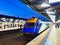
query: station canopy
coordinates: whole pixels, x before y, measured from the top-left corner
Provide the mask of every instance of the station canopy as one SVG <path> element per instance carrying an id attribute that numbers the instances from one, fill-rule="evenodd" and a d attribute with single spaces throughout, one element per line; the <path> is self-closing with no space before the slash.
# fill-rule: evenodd
<path id="1" fill-rule="evenodd" d="M 38 13 L 30 8 L 19 0 L 0 0 L 0 14 L 2 14 L 7 16 L 11 16 L 20 18 L 27 19 L 34 17 L 39 18 L 41 20 L 46 21 L 50 21 L 50 20 L 41 14 Z"/>

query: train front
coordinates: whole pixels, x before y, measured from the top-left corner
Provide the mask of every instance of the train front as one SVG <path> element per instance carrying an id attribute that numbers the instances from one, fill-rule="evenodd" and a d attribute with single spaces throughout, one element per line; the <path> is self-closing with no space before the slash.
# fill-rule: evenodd
<path id="1" fill-rule="evenodd" d="M 32 18 L 28 20 L 27 20 L 22 31 L 25 37 L 34 37 L 38 35 L 39 30 L 41 26 L 41 22 L 39 25 L 38 18 Z"/>

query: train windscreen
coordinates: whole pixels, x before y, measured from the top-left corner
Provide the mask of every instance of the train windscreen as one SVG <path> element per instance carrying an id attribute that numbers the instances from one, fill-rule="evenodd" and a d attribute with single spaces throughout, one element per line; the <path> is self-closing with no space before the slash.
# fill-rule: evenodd
<path id="1" fill-rule="evenodd" d="M 25 27 L 34 27 L 35 24 L 33 23 L 26 23 Z"/>

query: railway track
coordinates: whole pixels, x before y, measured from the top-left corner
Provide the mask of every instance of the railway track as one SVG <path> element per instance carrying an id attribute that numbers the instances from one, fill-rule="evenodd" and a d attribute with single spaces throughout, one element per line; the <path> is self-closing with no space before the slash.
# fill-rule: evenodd
<path id="1" fill-rule="evenodd" d="M 1 33 L 0 31 L 0 45 L 25 45 L 27 42 L 28 44 L 28 42 L 24 36 L 18 36 L 18 34 L 22 33 L 19 31 L 14 31 L 10 32 L 12 31 L 6 31 L 8 32 L 3 32 Z M 2 35 L 1 36 L 1 34 L 2 34 Z"/>

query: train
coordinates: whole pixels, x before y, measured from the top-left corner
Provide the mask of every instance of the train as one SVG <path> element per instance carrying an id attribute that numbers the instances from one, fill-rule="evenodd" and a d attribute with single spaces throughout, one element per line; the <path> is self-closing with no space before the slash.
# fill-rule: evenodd
<path id="1" fill-rule="evenodd" d="M 32 38 L 36 37 L 39 33 L 40 28 L 42 24 L 42 22 L 41 24 L 38 18 L 30 18 L 32 19 L 28 19 L 25 24 L 23 30 L 22 28 L 22 32 L 25 37 L 30 39 L 30 36 Z"/>

